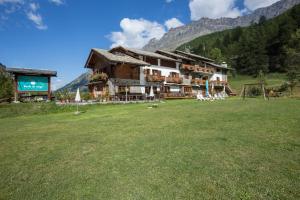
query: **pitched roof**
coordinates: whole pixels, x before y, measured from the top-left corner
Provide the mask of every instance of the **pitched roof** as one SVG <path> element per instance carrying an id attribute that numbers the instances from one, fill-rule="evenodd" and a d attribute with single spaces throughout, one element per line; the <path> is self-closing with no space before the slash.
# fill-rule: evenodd
<path id="1" fill-rule="evenodd" d="M 178 54 L 167 51 L 161 50 L 157 50 L 156 52 L 160 54 L 164 54 L 175 57 L 179 59 L 182 59 L 192 61 L 196 61 L 194 59 L 183 56 Z"/>
<path id="2" fill-rule="evenodd" d="M 13 74 L 17 74 L 32 75 L 42 75 L 53 76 L 57 76 L 57 72 L 56 71 L 46 70 L 35 69 L 25 68 L 6 68 L 6 71 Z"/>
<path id="3" fill-rule="evenodd" d="M 123 55 L 110 53 L 111 52 L 101 49 L 93 48 L 92 51 L 93 52 L 102 56 L 108 60 L 109 61 L 119 63 L 125 63 L 137 65 L 141 66 L 146 65 L 146 66 L 151 64 L 145 62 L 141 60 L 139 60 L 127 55 Z"/>
<path id="4" fill-rule="evenodd" d="M 193 57 L 194 58 L 203 60 L 212 62 L 215 61 L 209 58 L 204 57 L 199 55 L 194 54 L 181 51 L 177 50 L 176 49 L 175 53 L 184 54 L 182 55 Z"/>
<path id="5" fill-rule="evenodd" d="M 230 68 L 222 66 L 222 65 L 217 64 L 210 62 L 205 62 L 208 64 L 215 67 L 229 70 Z"/>
<path id="6" fill-rule="evenodd" d="M 171 61 L 175 61 L 176 62 L 177 60 L 171 58 L 157 53 L 146 51 L 138 49 L 131 48 L 127 48 L 120 46 L 115 48 L 114 48 L 109 51 L 112 51 L 119 48 L 124 49 L 126 51 L 132 52 L 136 54 L 145 56 L 152 57 L 156 58 L 163 59 Z"/>

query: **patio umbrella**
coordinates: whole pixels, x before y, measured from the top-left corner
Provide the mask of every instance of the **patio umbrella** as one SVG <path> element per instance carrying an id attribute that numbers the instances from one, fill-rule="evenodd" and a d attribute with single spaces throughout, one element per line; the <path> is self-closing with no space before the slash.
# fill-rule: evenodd
<path id="1" fill-rule="evenodd" d="M 154 97 L 153 86 L 151 86 L 150 93 L 149 97 L 150 95 L 150 97 Z"/>
<path id="2" fill-rule="evenodd" d="M 209 96 L 209 83 L 207 79 L 205 83 L 206 87 L 206 96 Z"/>
<path id="3" fill-rule="evenodd" d="M 77 110 L 75 114 L 79 114 L 78 107 L 78 105 L 81 100 L 79 88 L 78 87 L 75 99 L 75 102 L 77 102 Z"/>

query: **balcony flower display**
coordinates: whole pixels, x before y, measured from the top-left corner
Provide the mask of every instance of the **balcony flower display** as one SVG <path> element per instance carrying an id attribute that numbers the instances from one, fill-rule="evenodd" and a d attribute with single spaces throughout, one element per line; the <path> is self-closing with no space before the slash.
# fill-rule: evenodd
<path id="1" fill-rule="evenodd" d="M 96 73 L 91 75 L 90 78 L 90 82 L 96 82 L 101 81 L 106 82 L 108 79 L 108 75 L 106 73 L 100 72 L 102 73 Z"/>

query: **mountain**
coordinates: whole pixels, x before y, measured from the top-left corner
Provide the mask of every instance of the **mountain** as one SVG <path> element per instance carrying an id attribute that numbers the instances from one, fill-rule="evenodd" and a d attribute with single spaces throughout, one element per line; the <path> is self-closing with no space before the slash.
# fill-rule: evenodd
<path id="1" fill-rule="evenodd" d="M 157 49 L 168 50 L 173 50 L 177 47 L 200 36 L 209 34 L 215 32 L 222 31 L 227 29 L 231 29 L 239 26 L 244 27 L 248 26 L 254 22 L 258 22 L 261 16 L 265 16 L 267 20 L 279 15 L 283 13 L 287 10 L 300 3 L 300 0 L 282 0 L 268 7 L 262 8 L 256 10 L 250 14 L 242 16 L 235 18 L 221 18 L 217 19 L 201 18 L 200 20 L 191 22 L 192 23 L 176 28 L 172 29 L 168 32 L 159 40 L 155 39 L 150 40 L 148 44 L 143 47 L 143 50 L 152 51 L 156 51 Z"/>
<path id="2" fill-rule="evenodd" d="M 61 91 L 67 90 L 72 92 L 76 92 L 76 91 L 79 86 L 81 92 L 82 91 L 86 91 L 88 90 L 87 86 L 89 78 L 89 76 L 91 72 L 89 71 L 81 75 L 77 78 L 71 82 L 61 88 L 57 90 L 58 92 Z"/>

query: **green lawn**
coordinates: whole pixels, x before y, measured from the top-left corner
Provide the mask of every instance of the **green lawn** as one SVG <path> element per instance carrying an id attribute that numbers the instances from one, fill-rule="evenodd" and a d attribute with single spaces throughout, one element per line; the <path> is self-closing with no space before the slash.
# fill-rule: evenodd
<path id="1" fill-rule="evenodd" d="M 224 101 L 210 102 L 198 102 L 194 100 L 170 101 L 159 104 L 158 108 L 148 109 L 146 104 L 91 106 L 85 108 L 86 112 L 78 116 L 68 111 L 46 114 L 31 113 L 20 116 L 9 116 L 1 115 L 0 126 L 0 199 L 158 199 L 296 199 L 300 199 L 300 100 L 292 99 L 280 99 L 265 101 L 258 99 L 248 99 L 244 101 L 236 98 Z M 2 106 L 0 112 L 7 112 L 7 106 Z"/>

